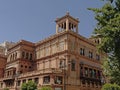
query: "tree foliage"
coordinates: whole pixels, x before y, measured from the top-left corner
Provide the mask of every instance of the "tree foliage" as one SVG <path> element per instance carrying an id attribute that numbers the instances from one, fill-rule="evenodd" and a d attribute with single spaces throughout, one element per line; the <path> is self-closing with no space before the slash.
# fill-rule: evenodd
<path id="1" fill-rule="evenodd" d="M 47 86 L 45 86 L 40 89 L 41 90 L 52 90 L 52 88 Z"/>
<path id="2" fill-rule="evenodd" d="M 4 88 L 4 90 L 10 90 L 8 88 Z"/>
<path id="3" fill-rule="evenodd" d="M 102 90 L 120 90 L 120 86 L 119 86 L 115 84 L 105 84 L 102 88 Z"/>
<path id="4" fill-rule="evenodd" d="M 21 90 L 36 90 L 37 88 L 36 82 L 35 84 L 33 81 L 28 81 L 28 83 L 23 83 L 21 87 Z"/>
<path id="5" fill-rule="evenodd" d="M 99 50 L 101 50 L 108 54 L 108 58 L 105 62 L 107 66 L 105 66 L 106 70 L 108 70 L 108 72 L 110 72 L 105 74 L 110 75 L 111 79 L 111 82 L 116 83 L 120 85 L 120 0 L 107 0 L 108 2 L 104 4 L 102 8 L 89 8 L 89 10 L 92 10 L 95 14 L 95 18 L 97 22 L 97 25 L 94 31 L 94 34 L 98 34 L 101 35 L 102 43 L 98 46 Z"/>

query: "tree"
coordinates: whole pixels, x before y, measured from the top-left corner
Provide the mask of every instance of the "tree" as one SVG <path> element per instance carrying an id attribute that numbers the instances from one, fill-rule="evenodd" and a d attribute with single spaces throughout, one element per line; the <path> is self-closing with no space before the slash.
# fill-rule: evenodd
<path id="1" fill-rule="evenodd" d="M 33 90 L 37 89 L 37 87 L 36 83 L 35 83 L 32 81 L 28 81 L 28 83 L 23 83 L 21 87 L 21 90 Z"/>
<path id="2" fill-rule="evenodd" d="M 102 90 L 120 90 L 120 86 L 119 86 L 115 84 L 105 84 L 104 86 L 103 84 Z"/>
<path id="3" fill-rule="evenodd" d="M 104 52 L 108 54 L 108 59 L 104 62 L 107 62 L 107 68 L 105 65 L 105 69 L 108 70 L 109 73 L 105 73 L 111 77 L 111 81 L 112 83 L 116 83 L 120 85 L 120 0 L 106 0 L 109 1 L 104 4 L 102 8 L 89 8 L 89 10 L 92 10 L 95 14 L 95 18 L 97 21 L 97 25 L 94 31 L 95 36 L 96 35 L 98 35 L 96 34 L 101 35 L 101 42 L 102 42 L 98 47 L 100 51 L 102 50 Z"/>
<path id="4" fill-rule="evenodd" d="M 47 86 L 45 86 L 40 89 L 41 90 L 52 90 L 52 88 Z"/>
<path id="5" fill-rule="evenodd" d="M 8 88 L 4 88 L 4 90 L 10 90 Z"/>

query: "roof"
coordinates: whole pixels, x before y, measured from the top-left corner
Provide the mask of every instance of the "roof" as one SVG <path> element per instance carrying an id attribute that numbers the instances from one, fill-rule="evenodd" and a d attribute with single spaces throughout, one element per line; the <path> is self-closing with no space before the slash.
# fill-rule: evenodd
<path id="1" fill-rule="evenodd" d="M 79 19 L 77 18 L 72 17 L 69 13 L 68 11 L 66 14 L 66 15 L 60 18 L 56 18 L 55 22 L 57 22 L 65 18 L 70 18 L 79 23 Z"/>

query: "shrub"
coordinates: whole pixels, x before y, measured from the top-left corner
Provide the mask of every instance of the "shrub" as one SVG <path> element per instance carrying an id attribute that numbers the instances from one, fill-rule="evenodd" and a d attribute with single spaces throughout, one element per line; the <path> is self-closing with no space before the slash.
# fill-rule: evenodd
<path id="1" fill-rule="evenodd" d="M 40 89 L 41 90 L 52 90 L 52 88 L 48 86 L 45 86 Z"/>
<path id="2" fill-rule="evenodd" d="M 4 88 L 4 90 L 10 90 L 8 88 Z"/>
<path id="3" fill-rule="evenodd" d="M 28 81 L 27 83 L 23 83 L 21 87 L 21 90 L 36 90 L 37 88 L 36 82 L 35 84 L 33 81 Z"/>
<path id="4" fill-rule="evenodd" d="M 105 84 L 104 86 L 103 84 L 102 90 L 120 90 L 120 86 L 119 86 L 116 84 Z"/>

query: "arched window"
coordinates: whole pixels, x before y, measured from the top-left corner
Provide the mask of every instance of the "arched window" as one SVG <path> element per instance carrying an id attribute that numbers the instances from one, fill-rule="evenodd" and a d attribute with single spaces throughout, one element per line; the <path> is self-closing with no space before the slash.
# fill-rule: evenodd
<path id="1" fill-rule="evenodd" d="M 69 30 L 71 30 L 71 23 L 69 23 Z"/>
<path id="2" fill-rule="evenodd" d="M 26 53 L 26 59 L 28 59 L 29 55 L 29 53 Z"/>
<path id="3" fill-rule="evenodd" d="M 83 77 L 83 67 L 81 65 L 80 70 L 80 77 Z"/>
<path id="4" fill-rule="evenodd" d="M 89 69 L 89 73 L 91 78 L 92 78 L 92 69 Z"/>
<path id="5" fill-rule="evenodd" d="M 66 21 L 64 24 L 64 29 L 66 29 Z"/>
<path id="6" fill-rule="evenodd" d="M 13 53 L 13 61 L 15 59 L 15 55 Z"/>
<path id="7" fill-rule="evenodd" d="M 64 65 L 64 61 L 62 59 L 59 64 L 59 68 L 64 68 L 65 66 Z"/>
<path id="8" fill-rule="evenodd" d="M 12 61 L 12 54 L 10 57 L 10 61 Z"/>
<path id="9" fill-rule="evenodd" d="M 85 77 L 88 77 L 88 68 L 85 68 Z"/>
<path id="10" fill-rule="evenodd" d="M 23 50 L 22 54 L 22 58 L 25 58 L 25 52 Z"/>
<path id="11" fill-rule="evenodd" d="M 97 42 L 99 45 L 100 42 L 98 38 Z"/>
<path id="12" fill-rule="evenodd" d="M 15 59 L 17 59 L 17 51 L 15 54 Z"/>
<path id="13" fill-rule="evenodd" d="M 33 57 L 31 52 L 30 55 L 30 60 L 32 60 L 32 56 Z"/>

